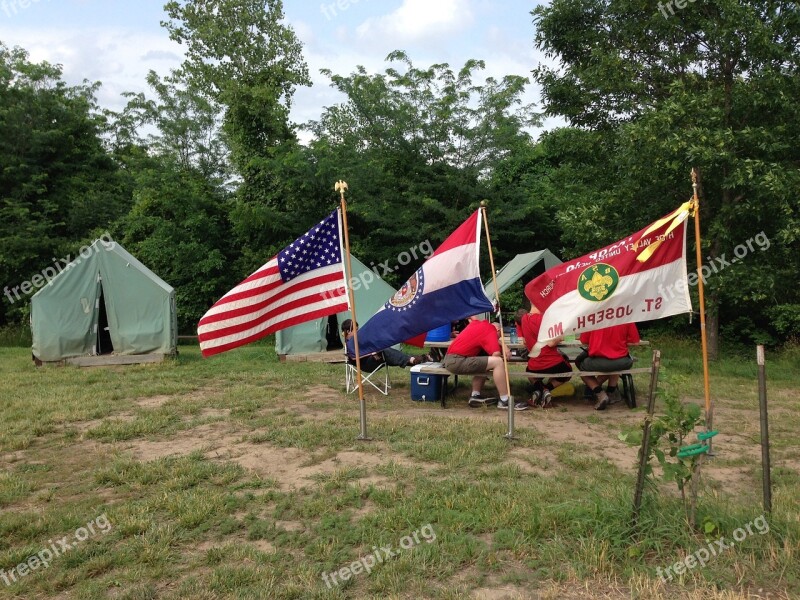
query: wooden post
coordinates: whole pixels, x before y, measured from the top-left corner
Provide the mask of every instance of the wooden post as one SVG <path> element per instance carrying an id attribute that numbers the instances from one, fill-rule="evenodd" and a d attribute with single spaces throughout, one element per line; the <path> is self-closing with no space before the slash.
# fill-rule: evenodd
<path id="1" fill-rule="evenodd" d="M 367 433 L 366 406 L 361 374 L 360 354 L 358 340 L 355 298 L 350 281 L 352 277 L 352 269 L 347 218 L 347 205 L 344 193 L 348 188 L 346 181 L 339 180 L 335 185 L 335 190 L 340 192 L 341 202 L 343 232 L 346 252 L 345 257 L 347 269 L 346 285 L 352 318 L 353 337 L 356 367 L 356 378 L 358 390 L 360 410 L 360 433 L 357 439 L 364 441 L 372 440 Z M 345 338 L 345 351 L 347 340 Z"/>
<path id="2" fill-rule="evenodd" d="M 757 345 L 758 381 L 761 433 L 762 470 L 763 505 L 765 512 L 770 513 L 772 508 L 771 495 L 771 485 L 770 462 L 767 405 L 765 358 L 763 345 Z"/>
<path id="3" fill-rule="evenodd" d="M 639 460 L 639 466 L 634 500 L 633 517 L 634 526 L 637 522 L 640 511 L 649 452 L 651 425 L 655 409 L 655 401 L 659 369 L 660 369 L 660 350 L 654 350 L 653 355 L 650 386 L 648 400 L 647 414 L 644 426 L 642 445 L 640 449 Z"/>
<path id="4" fill-rule="evenodd" d="M 486 202 L 481 200 L 481 208 L 487 240 L 492 276 L 497 304 L 498 315 L 501 331 L 500 335 L 501 347 L 501 355 L 504 367 L 506 385 L 509 399 L 508 406 L 508 430 L 505 437 L 510 440 L 514 440 L 514 405 L 513 398 L 511 394 L 510 377 L 508 371 L 508 363 L 506 357 L 506 349 L 504 332 L 503 328 L 502 313 L 499 295 L 499 289 L 496 280 L 496 276 L 491 243 L 486 212 Z"/>

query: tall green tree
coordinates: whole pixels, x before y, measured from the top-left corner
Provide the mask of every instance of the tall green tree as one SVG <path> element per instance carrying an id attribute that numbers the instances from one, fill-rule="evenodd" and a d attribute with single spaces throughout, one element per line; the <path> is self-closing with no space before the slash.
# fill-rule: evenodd
<path id="1" fill-rule="evenodd" d="M 164 6 L 170 20 L 162 23 L 172 39 L 186 46 L 186 58 L 182 67 L 189 83 L 197 89 L 203 90 L 224 109 L 223 128 L 231 153 L 232 164 L 240 178 L 236 199 L 238 218 L 247 219 L 236 230 L 245 234 L 252 233 L 251 223 L 270 223 L 273 229 L 287 220 L 276 217 L 309 198 L 300 199 L 297 190 L 290 185 L 299 150 L 295 131 L 289 120 L 292 97 L 297 86 L 310 85 L 307 67 L 302 55 L 302 46 L 291 27 L 285 23 L 282 0 L 189 0 L 183 3 L 171 1 Z M 255 239 L 241 239 L 244 245 L 262 246 L 268 241 L 260 235 Z M 296 219 L 290 229 L 279 233 L 282 238 L 298 231 Z"/>
<path id="2" fill-rule="evenodd" d="M 62 80 L 61 67 L 44 62 L 32 64 L 26 51 L 20 48 L 9 49 L 0 42 L 0 272 L 3 283 L 13 289 L 68 254 L 74 255 L 80 245 L 107 230 L 130 207 L 130 190 L 124 175 L 106 150 L 101 136 L 107 124 L 96 106 L 95 95 L 100 83 L 69 86 Z M 3 302 L 0 312 L 0 323 L 21 318 L 24 305 L 17 292 L 12 295 L 15 303 Z"/>
<path id="3" fill-rule="evenodd" d="M 346 77 L 324 70 L 333 87 L 347 96 L 344 102 L 326 109 L 319 120 L 307 124 L 314 137 L 311 147 L 318 174 L 323 181 L 347 180 L 352 192 L 352 220 L 356 254 L 364 259 L 396 265 L 398 255 L 425 239 L 440 241 L 467 216 L 466 211 L 477 207 L 477 202 L 490 196 L 493 230 L 511 231 L 526 215 L 510 210 L 506 202 L 513 192 L 490 186 L 490 176 L 496 166 L 516 153 L 528 151 L 532 145 L 526 128 L 536 122 L 537 115 L 520 101 L 527 79 L 511 75 L 499 80 L 488 78 L 481 84 L 474 81 L 484 62 L 470 59 L 458 72 L 446 64 L 435 64 L 423 69 L 415 66 L 405 52 L 395 51 L 386 58 L 390 65 L 383 73 L 370 74 L 362 66 Z M 419 263 L 415 263 L 386 276 L 389 281 L 402 282 Z M 500 260 L 511 251 L 511 244 L 500 236 Z"/>
<path id="4" fill-rule="evenodd" d="M 124 164 L 133 181 L 133 208 L 120 222 L 125 246 L 176 290 L 179 329 L 183 332 L 193 332 L 199 319 L 208 307 L 238 280 L 230 265 L 238 255 L 234 248 L 230 218 L 232 207 L 228 181 L 227 151 L 219 126 L 220 107 L 185 80 L 181 72 L 177 71 L 162 79 L 153 71 L 146 77 L 154 96 L 128 93 L 129 101 L 122 113 L 114 116 L 113 127 L 117 159 Z M 148 132 L 144 138 L 139 136 L 142 131 Z"/>
<path id="5" fill-rule="evenodd" d="M 565 116 L 573 126 L 601 134 L 610 149 L 606 181 L 599 186 L 587 184 L 583 198 L 571 210 L 575 226 L 610 232 L 621 219 L 632 231 L 690 197 L 689 168 L 699 167 L 703 175 L 702 197 L 703 253 L 705 261 L 716 266 L 738 246 L 762 231 L 773 243 L 769 252 L 755 251 L 708 279 L 709 338 L 712 357 L 718 353 L 720 330 L 735 322 L 755 332 L 751 337 L 766 336 L 764 326 L 776 313 L 800 316 L 800 306 L 793 282 L 798 265 L 798 184 L 800 180 L 800 150 L 794 141 L 800 133 L 800 108 L 795 100 L 800 92 L 800 13 L 795 2 L 768 0 L 711 0 L 678 8 L 673 2 L 656 5 L 635 0 L 557 0 L 533 10 L 538 47 L 560 62 L 558 69 L 540 65 L 533 74 L 542 87 L 546 114 Z"/>
<path id="6" fill-rule="evenodd" d="M 124 93 L 129 100 L 124 112 L 114 116 L 118 127 L 118 134 L 127 133 L 130 141 L 140 146 L 146 146 L 151 154 L 170 157 L 182 170 L 195 169 L 212 183 L 219 185 L 230 177 L 230 169 L 228 163 L 228 149 L 221 131 L 221 118 L 222 108 L 213 100 L 192 85 L 179 69 L 163 79 L 154 70 L 148 73 L 146 81 L 156 98 L 149 98 L 143 93 Z M 156 131 L 148 133 L 142 140 L 137 133 L 148 126 L 155 127 Z"/>

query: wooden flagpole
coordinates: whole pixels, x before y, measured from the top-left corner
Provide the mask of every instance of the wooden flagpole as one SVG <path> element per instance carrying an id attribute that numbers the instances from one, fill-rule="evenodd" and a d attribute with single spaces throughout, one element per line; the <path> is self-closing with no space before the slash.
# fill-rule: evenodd
<path id="1" fill-rule="evenodd" d="M 706 431 L 712 430 L 713 412 L 713 407 L 711 403 L 710 393 L 707 336 L 706 328 L 703 277 L 701 269 L 702 263 L 702 255 L 700 225 L 700 210 L 698 190 L 699 184 L 699 171 L 695 166 L 691 172 L 693 190 L 692 209 L 695 225 L 696 253 L 698 280 L 699 302 L 701 329 L 701 337 L 704 379 L 705 417 Z M 710 438 L 707 445 L 712 446 Z"/>
<path id="2" fill-rule="evenodd" d="M 501 353 L 504 367 L 505 379 L 509 398 L 508 407 L 508 431 L 505 436 L 509 440 L 514 439 L 514 403 L 511 393 L 510 378 L 508 370 L 508 365 L 506 357 L 506 348 L 498 286 L 496 280 L 495 268 L 494 264 L 492 248 L 489 231 L 485 200 L 480 202 L 488 248 L 496 301 L 497 300 L 498 314 L 501 330 L 500 340 L 501 342 Z"/>
<path id="3" fill-rule="evenodd" d="M 360 433 L 357 439 L 364 441 L 372 440 L 367 433 L 366 408 L 361 373 L 360 355 L 357 330 L 356 309 L 353 290 L 350 281 L 353 273 L 352 269 L 349 240 L 349 234 L 347 218 L 347 203 L 345 197 L 345 192 L 348 188 L 346 181 L 338 180 L 335 185 L 335 190 L 340 192 L 343 226 L 343 232 L 346 252 L 345 257 L 347 270 L 346 285 L 350 307 L 356 366 L 356 378 L 358 390 L 360 410 Z M 346 340 L 345 338 L 345 352 L 346 350 Z"/>

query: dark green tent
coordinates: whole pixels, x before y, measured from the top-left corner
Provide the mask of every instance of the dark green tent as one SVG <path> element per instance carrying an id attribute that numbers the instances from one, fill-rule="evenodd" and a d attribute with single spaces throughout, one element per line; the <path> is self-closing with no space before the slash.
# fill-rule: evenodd
<path id="1" fill-rule="evenodd" d="M 496 275 L 498 289 L 501 294 L 513 284 L 532 270 L 537 269 L 536 275 L 562 263 L 563 262 L 548 250 L 544 249 L 539 251 L 522 254 L 516 256 L 499 270 Z M 488 298 L 493 301 L 496 297 L 494 284 L 490 278 L 484 285 Z"/>

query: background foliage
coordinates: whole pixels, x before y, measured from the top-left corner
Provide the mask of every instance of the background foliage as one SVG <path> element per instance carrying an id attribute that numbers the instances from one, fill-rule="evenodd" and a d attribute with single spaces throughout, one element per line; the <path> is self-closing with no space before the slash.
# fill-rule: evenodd
<path id="1" fill-rule="evenodd" d="M 300 41 L 284 21 L 281 0 L 194 0 L 166 4 L 169 36 L 186 47 L 186 61 L 177 72 L 148 75 L 149 94 L 128 94 L 128 106 L 117 114 L 96 105 L 97 82 L 68 87 L 58 66 L 32 63 L 23 49 L 0 47 L 0 276 L 11 289 L 106 230 L 177 290 L 181 332 L 192 333 L 200 315 L 228 289 L 314 223 L 337 201 L 332 182 L 344 178 L 350 185 L 352 252 L 366 263 L 397 262 L 397 255 L 428 239 L 434 246 L 487 198 L 497 267 L 518 253 L 547 248 L 566 260 L 614 241 L 671 210 L 691 195 L 690 166 L 701 169 L 703 256 L 710 265 L 762 231 L 771 243 L 709 277 L 707 291 L 712 351 L 724 341 L 781 344 L 800 333 L 800 294 L 795 283 L 798 266 L 800 163 L 797 99 L 800 95 L 800 15 L 794 2 L 743 0 L 708 0 L 665 17 L 655 7 L 637 0 L 556 0 L 532 12 L 531 40 L 561 66 L 531 65 L 532 79 L 542 87 L 541 109 L 520 103 L 528 79 L 514 76 L 482 78 L 483 61 L 476 59 L 456 68 L 447 64 L 417 65 L 400 49 L 387 56 L 384 72 L 324 73 L 346 100 L 325 109 L 318 120 L 296 125 L 288 117 L 294 89 L 311 84 Z M 3 300 L 0 326 L 25 322 L 27 302 Z M 542 115 L 562 117 L 569 125 L 532 137 Z M 419 264 L 409 264 L 386 278 L 398 286 Z M 682 319 L 659 325 L 689 334 L 698 328 Z M 298 127 L 312 136 L 307 146 L 298 142 Z"/>

